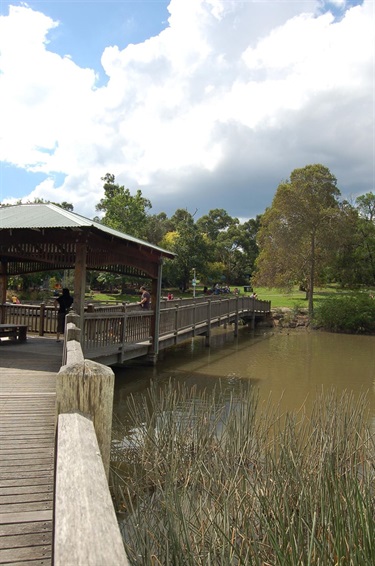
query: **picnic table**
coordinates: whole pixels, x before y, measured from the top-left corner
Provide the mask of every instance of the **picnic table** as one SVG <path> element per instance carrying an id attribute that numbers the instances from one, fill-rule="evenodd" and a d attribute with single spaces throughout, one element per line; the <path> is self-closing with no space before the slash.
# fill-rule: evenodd
<path id="1" fill-rule="evenodd" d="M 27 338 L 27 325 L 11 324 L 0 324 L 0 342 L 2 338 L 10 338 L 16 341 L 21 342 L 25 342 Z"/>

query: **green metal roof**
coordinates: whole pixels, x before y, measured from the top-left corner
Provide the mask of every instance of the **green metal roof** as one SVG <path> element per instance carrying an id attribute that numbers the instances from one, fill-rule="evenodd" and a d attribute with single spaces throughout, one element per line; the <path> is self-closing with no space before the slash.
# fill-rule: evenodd
<path id="1" fill-rule="evenodd" d="M 54 204 L 20 204 L 22 205 L 6 206 L 0 207 L 0 230 L 5 229 L 9 230 L 26 229 L 68 228 L 94 228 L 102 232 L 123 240 L 129 241 L 156 251 L 167 257 L 173 258 L 176 254 L 147 242 L 108 227 L 100 223 L 64 209 Z"/>

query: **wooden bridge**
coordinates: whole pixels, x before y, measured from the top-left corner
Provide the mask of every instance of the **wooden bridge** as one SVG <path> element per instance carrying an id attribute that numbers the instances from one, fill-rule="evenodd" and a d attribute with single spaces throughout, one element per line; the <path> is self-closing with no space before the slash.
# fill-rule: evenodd
<path id="1" fill-rule="evenodd" d="M 107 365 L 119 364 L 137 357 L 147 356 L 155 361 L 160 350 L 176 345 L 183 341 L 199 335 L 204 336 L 209 345 L 212 329 L 222 326 L 232 325 L 236 334 L 240 320 L 255 326 L 257 321 L 264 319 L 270 315 L 271 305 L 269 301 L 263 301 L 247 296 L 220 297 L 188 299 L 161 302 L 155 337 L 151 337 L 151 321 L 154 314 L 152 310 L 144 311 L 138 306 L 128 304 L 97 306 L 89 303 L 84 310 L 84 320 L 80 322 L 81 330 L 81 342 L 83 353 L 86 359 L 91 359 Z M 56 310 L 53 306 L 43 305 L 18 305 L 7 304 L 0 306 L 3 310 L 2 317 L 3 322 L 27 325 L 29 331 L 41 336 L 56 333 Z"/>
<path id="2" fill-rule="evenodd" d="M 103 566 L 110 555 L 111 566 L 125 566 L 127 562 L 118 528 L 104 471 L 109 461 L 113 392 L 113 371 L 96 361 L 112 364 L 148 354 L 156 350 L 149 337 L 150 311 L 143 312 L 126 305 L 117 306 L 87 307 L 81 330 L 69 322 L 64 344 L 55 343 L 55 310 L 49 306 L 1 305 L 7 324 L 26 324 L 30 333 L 26 342 L 1 341 L 0 351 L 0 564 L 75 566 Z M 234 324 L 235 332 L 241 319 L 251 323 L 270 314 L 270 303 L 246 297 L 233 297 L 226 299 L 204 299 L 170 302 L 161 306 L 157 350 L 174 345 L 193 336 L 202 335 L 209 341 L 212 329 L 221 325 Z"/>

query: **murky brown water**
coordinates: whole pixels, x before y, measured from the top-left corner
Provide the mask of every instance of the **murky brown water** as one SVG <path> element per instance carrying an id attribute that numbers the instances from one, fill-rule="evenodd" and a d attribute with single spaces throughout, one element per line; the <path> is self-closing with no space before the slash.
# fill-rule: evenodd
<path id="1" fill-rule="evenodd" d="M 224 398 L 237 391 L 241 382 L 250 382 L 258 388 L 261 401 L 271 399 L 272 403 L 279 404 L 285 410 L 299 409 L 304 403 L 308 409 L 317 394 L 334 388 L 339 393 L 345 391 L 352 392 L 356 396 L 363 392 L 367 394 L 372 420 L 375 424 L 375 336 L 344 335 L 302 330 L 253 333 L 246 329 L 241 329 L 239 337 L 234 338 L 231 331 L 218 330 L 210 348 L 205 347 L 203 338 L 197 338 L 166 352 L 155 367 L 129 366 L 123 369 L 116 369 L 116 385 L 114 405 L 114 411 L 125 424 L 127 417 L 124 407 L 125 398 L 131 393 L 140 399 L 152 380 L 156 380 L 162 388 L 171 379 L 177 384 L 182 382 L 202 389 L 211 390 L 221 382 L 221 394 Z"/>

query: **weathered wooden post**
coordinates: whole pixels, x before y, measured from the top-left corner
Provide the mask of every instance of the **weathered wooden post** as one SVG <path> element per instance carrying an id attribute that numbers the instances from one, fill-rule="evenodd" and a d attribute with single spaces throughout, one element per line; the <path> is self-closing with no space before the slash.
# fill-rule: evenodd
<path id="1" fill-rule="evenodd" d="M 89 360 L 84 360 L 80 343 L 81 337 L 81 331 L 79 327 L 80 316 L 71 311 L 66 317 L 66 326 L 64 350 L 64 364 L 57 375 L 56 392 L 57 414 L 78 411 L 92 418 L 99 445 L 104 467 L 107 477 L 109 473 L 111 438 L 114 383 L 114 374 L 111 368 Z"/>
<path id="2" fill-rule="evenodd" d="M 238 336 L 239 318 L 239 298 L 237 294 L 235 299 L 236 301 L 236 311 L 234 327 L 234 336 L 236 337 Z"/>
<path id="3" fill-rule="evenodd" d="M 208 306 L 207 312 L 207 316 L 208 326 L 207 331 L 205 337 L 205 344 L 208 348 L 210 346 L 211 332 L 211 319 L 212 315 L 211 308 L 211 298 L 207 299 L 207 308 Z"/>
<path id="4" fill-rule="evenodd" d="M 176 302 L 175 308 L 174 325 L 174 335 L 176 336 L 178 335 L 179 321 L 179 306 Z"/>
<path id="5" fill-rule="evenodd" d="M 45 316 L 45 303 L 41 303 L 40 306 L 39 328 L 39 336 L 43 336 L 44 334 Z"/>
<path id="6" fill-rule="evenodd" d="M 0 262 L 0 302 L 1 306 L 0 313 L 0 323 L 3 324 L 6 322 L 6 316 L 5 305 L 6 301 L 7 279 L 7 262 L 1 259 Z"/>
<path id="7" fill-rule="evenodd" d="M 107 478 L 109 474 L 111 439 L 114 381 L 114 374 L 111 368 L 89 360 L 84 360 L 62 367 L 57 376 L 56 388 L 57 414 L 77 411 L 92 418 Z"/>

